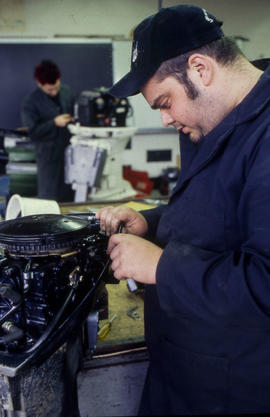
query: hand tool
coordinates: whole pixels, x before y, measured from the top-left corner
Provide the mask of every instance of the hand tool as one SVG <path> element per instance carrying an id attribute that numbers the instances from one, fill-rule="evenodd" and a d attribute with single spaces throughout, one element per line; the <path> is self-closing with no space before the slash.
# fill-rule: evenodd
<path id="1" fill-rule="evenodd" d="M 127 311 L 127 315 L 132 318 L 135 319 L 141 318 L 140 317 L 140 316 L 135 310 L 139 307 L 137 306 L 134 307 Z"/>
<path id="2" fill-rule="evenodd" d="M 117 316 L 116 312 L 109 321 L 99 330 L 97 334 L 97 338 L 98 340 L 102 340 L 106 337 L 110 330 L 112 325 L 112 322 Z"/>
<path id="3" fill-rule="evenodd" d="M 126 280 L 127 286 L 130 292 L 135 293 L 138 289 L 138 288 L 137 284 L 135 280 L 131 278 L 127 278 Z M 117 233 L 121 233 L 125 223 L 121 222 L 118 228 Z"/>

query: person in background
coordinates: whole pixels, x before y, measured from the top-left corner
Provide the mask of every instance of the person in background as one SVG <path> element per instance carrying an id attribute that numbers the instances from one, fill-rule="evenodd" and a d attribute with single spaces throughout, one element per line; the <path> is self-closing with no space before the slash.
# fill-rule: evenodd
<path id="1" fill-rule="evenodd" d="M 108 248 L 115 277 L 120 280 L 131 278 L 145 284 L 145 336 L 150 359 L 139 415 L 205 415 L 270 413 L 270 359 L 270 111 L 270 66 L 263 72 L 247 60 L 233 40 L 225 36 L 221 28 L 222 22 L 203 8 L 190 5 L 180 5 L 163 9 L 139 23 L 134 33 L 131 69 L 109 92 L 114 96 L 123 98 L 141 92 L 151 108 L 159 110 L 164 126 L 173 126 L 180 134 L 181 170 L 168 204 L 147 211 L 137 212 L 124 206 L 102 208 L 97 214 L 102 229 L 110 236 Z M 122 234 L 115 233 L 121 221 L 124 225 Z"/>
<path id="2" fill-rule="evenodd" d="M 73 201 L 73 192 L 70 186 L 64 183 L 65 149 L 69 143 L 70 136 L 67 125 L 74 120 L 72 116 L 75 97 L 70 87 L 61 83 L 60 78 L 60 71 L 56 64 L 49 60 L 44 60 L 35 67 L 34 76 L 38 87 L 23 100 L 21 117 L 24 126 L 28 127 L 30 139 L 35 143 L 35 149 L 38 174 L 38 198 L 50 199 L 58 201 Z"/>

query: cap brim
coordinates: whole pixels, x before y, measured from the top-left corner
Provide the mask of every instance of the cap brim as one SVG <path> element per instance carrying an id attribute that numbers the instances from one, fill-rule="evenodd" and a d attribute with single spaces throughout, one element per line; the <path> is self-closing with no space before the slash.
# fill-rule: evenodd
<path id="1" fill-rule="evenodd" d="M 140 91 L 141 87 L 145 84 L 152 75 L 152 74 L 141 73 L 141 72 L 130 71 L 129 73 L 128 73 L 115 84 L 114 84 L 108 92 L 111 95 L 118 98 L 122 98 L 138 94 Z"/>

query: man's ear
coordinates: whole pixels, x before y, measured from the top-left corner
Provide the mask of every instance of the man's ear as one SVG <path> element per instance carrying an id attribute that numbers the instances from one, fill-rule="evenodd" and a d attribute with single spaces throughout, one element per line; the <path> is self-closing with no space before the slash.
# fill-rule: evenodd
<path id="1" fill-rule="evenodd" d="M 189 57 L 188 64 L 188 71 L 190 78 L 194 80 L 194 81 L 197 80 L 197 82 L 201 82 L 204 86 L 209 86 L 211 83 L 213 78 L 214 72 L 214 67 L 212 58 L 205 55 L 199 54 L 195 53 L 197 54 L 193 54 Z"/>

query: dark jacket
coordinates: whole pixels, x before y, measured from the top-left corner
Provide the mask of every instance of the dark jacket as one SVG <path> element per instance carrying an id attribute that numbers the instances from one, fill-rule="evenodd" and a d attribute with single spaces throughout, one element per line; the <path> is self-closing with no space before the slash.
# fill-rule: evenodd
<path id="1" fill-rule="evenodd" d="M 151 360 L 140 413 L 144 415 L 174 415 L 240 413 L 270 413 L 270 160 L 270 66 L 257 84 L 244 100 L 212 131 L 197 145 L 191 144 L 186 137 L 181 137 L 181 148 L 182 168 L 177 185 L 167 207 L 143 212 L 148 221 L 150 230 L 157 242 L 164 250 L 157 268 L 157 285 L 146 287 L 145 302 L 146 336 Z"/>
<path id="2" fill-rule="evenodd" d="M 64 184 L 64 154 L 66 146 L 69 144 L 70 134 L 67 128 L 57 127 L 54 122 L 54 118 L 59 115 L 65 113 L 73 114 L 74 96 L 72 91 L 67 85 L 61 85 L 59 93 L 59 104 L 38 88 L 25 98 L 22 108 L 22 119 L 23 125 L 29 127 L 29 135 L 35 144 L 37 165 L 38 169 L 38 197 L 52 199 L 59 201 L 63 201 L 72 200 L 72 193 L 69 186 Z"/>

